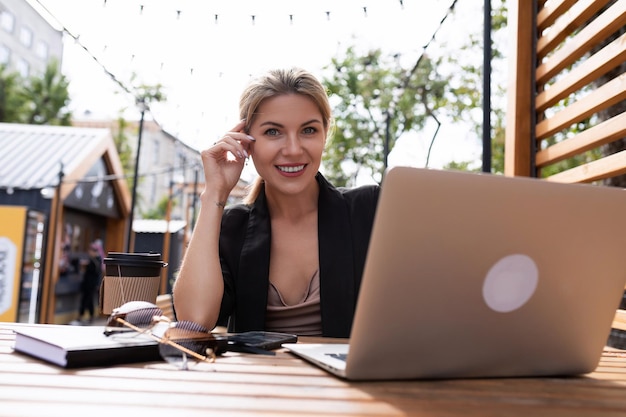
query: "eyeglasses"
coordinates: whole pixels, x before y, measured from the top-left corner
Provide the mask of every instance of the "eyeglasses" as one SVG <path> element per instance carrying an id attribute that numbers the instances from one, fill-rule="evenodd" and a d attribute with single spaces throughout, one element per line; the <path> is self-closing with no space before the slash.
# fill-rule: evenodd
<path id="1" fill-rule="evenodd" d="M 154 304 L 143 301 L 130 301 L 113 310 L 106 324 L 104 334 L 113 337 L 126 337 L 140 334 L 144 334 L 159 342 L 159 353 L 164 360 L 177 366 L 182 369 L 188 369 L 189 361 L 214 363 L 216 357 L 225 351 L 228 343 L 226 336 L 212 334 L 202 326 L 190 321 L 180 321 L 174 322 L 165 316 L 160 308 Z"/>

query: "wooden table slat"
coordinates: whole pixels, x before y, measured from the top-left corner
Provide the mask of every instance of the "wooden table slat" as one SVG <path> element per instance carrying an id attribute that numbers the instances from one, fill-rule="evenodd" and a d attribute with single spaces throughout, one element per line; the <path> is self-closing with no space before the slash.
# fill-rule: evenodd
<path id="1" fill-rule="evenodd" d="M 164 362 L 131 364 L 109 367 L 66 370 L 14 352 L 12 346 L 14 337 L 12 331 L 0 330 L 0 416 L 74 416 L 90 414 L 170 416 L 174 415 L 267 416 L 393 416 L 397 415 L 482 416 L 487 415 L 510 416 L 544 415 L 553 416 L 626 416 L 626 352 L 607 348 L 595 372 L 579 377 L 511 378 L 417 381 L 351 382 L 341 380 L 283 351 L 274 356 L 229 353 L 212 364 L 201 364 L 189 371 L 181 371 Z"/>

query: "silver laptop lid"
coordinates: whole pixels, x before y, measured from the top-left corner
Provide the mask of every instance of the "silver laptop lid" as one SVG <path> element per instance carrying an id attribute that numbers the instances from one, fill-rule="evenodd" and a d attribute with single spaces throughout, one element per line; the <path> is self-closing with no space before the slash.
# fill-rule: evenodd
<path id="1" fill-rule="evenodd" d="M 346 377 L 353 379 L 433 378 L 573 374 L 588 372 L 595 368 L 607 339 L 611 323 L 626 283 L 626 194 L 623 190 L 589 185 L 558 184 L 536 179 L 398 167 L 389 170 L 384 180 L 353 325 Z"/>

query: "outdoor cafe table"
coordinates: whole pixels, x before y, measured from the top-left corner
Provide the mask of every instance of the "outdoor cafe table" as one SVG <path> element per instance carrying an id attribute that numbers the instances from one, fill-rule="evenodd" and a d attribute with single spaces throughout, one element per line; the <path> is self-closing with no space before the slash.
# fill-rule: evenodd
<path id="1" fill-rule="evenodd" d="M 595 372 L 578 377 L 564 377 L 417 381 L 347 382 L 330 375 L 284 351 L 278 351 L 276 356 L 228 353 L 212 364 L 199 364 L 189 371 L 176 370 L 164 362 L 142 363 L 109 367 L 66 370 L 13 352 L 14 333 L 3 328 L 0 332 L 0 416 L 107 416 L 111 417 L 132 416 L 288 416 L 394 416 L 398 415 L 479 416 L 626 416 L 626 352 L 606 349 Z M 303 342 L 317 339 L 299 338 Z"/>

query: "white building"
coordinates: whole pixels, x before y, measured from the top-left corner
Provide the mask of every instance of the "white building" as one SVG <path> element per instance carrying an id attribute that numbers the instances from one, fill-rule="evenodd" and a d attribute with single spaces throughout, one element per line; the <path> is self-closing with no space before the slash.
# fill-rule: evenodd
<path id="1" fill-rule="evenodd" d="M 199 152 L 165 131 L 154 121 L 147 119 L 143 125 L 139 162 L 137 195 L 133 211 L 133 218 L 143 218 L 145 214 L 155 211 L 164 198 L 171 198 L 171 220 L 182 220 L 193 223 L 193 217 L 199 207 L 196 196 L 203 188 L 204 176 Z M 63 52 L 63 32 L 57 29 L 26 0 L 0 0 L 0 65 L 6 65 L 9 71 L 17 71 L 23 76 L 28 77 L 43 73 L 48 62 L 55 58 L 58 62 L 60 70 Z M 118 120 L 102 120 L 81 118 L 82 115 L 73 115 L 72 125 L 77 126 L 110 129 L 114 138 L 119 128 Z M 132 150 L 134 163 L 137 150 L 139 125 L 139 121 L 126 121 L 124 133 Z M 246 184 L 242 182 L 231 196 L 230 202 L 239 202 L 244 193 Z"/>
<path id="2" fill-rule="evenodd" d="M 0 0 L 0 66 L 6 66 L 10 72 L 18 72 L 23 78 L 43 73 L 48 63 L 55 59 L 60 67 L 62 62 L 63 46 L 63 33 L 52 26 L 25 0 Z"/>

